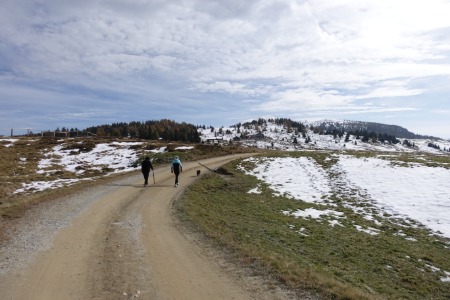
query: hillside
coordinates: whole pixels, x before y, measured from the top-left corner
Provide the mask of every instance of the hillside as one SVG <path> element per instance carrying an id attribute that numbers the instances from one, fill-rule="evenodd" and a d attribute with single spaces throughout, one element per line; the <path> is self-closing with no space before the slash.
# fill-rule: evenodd
<path id="1" fill-rule="evenodd" d="M 172 120 L 163 119 L 158 121 L 153 120 L 142 122 L 116 123 L 109 125 L 101 125 L 87 128 L 86 131 L 99 136 L 124 137 L 138 138 L 150 140 L 156 140 L 161 139 L 170 141 L 193 142 L 199 142 L 200 140 L 195 125 L 184 123 L 178 123 Z"/>
<path id="2" fill-rule="evenodd" d="M 250 122 L 240 123 L 229 127 L 213 128 L 199 128 L 200 136 L 203 142 L 218 143 L 240 143 L 247 146 L 269 149 L 288 150 L 288 151 L 308 149 L 327 150 L 391 151 L 410 152 L 416 151 L 437 154 L 448 154 L 450 150 L 450 142 L 432 137 L 418 137 L 400 126 L 371 123 L 357 122 L 351 126 L 333 122 L 318 122 L 311 124 L 304 124 L 287 119 L 259 119 Z M 405 138 L 387 133 L 396 131 L 402 132 L 401 136 L 413 135 L 417 138 Z"/>
<path id="3" fill-rule="evenodd" d="M 24 208 L 43 201 L 53 205 L 53 200 L 73 192 L 75 197 L 65 198 L 54 206 L 58 211 L 73 207 L 73 211 L 47 214 L 54 220 L 35 218 L 40 226 L 30 226 L 23 231 L 32 236 L 31 247 L 27 239 L 18 239 L 17 230 L 6 236 L 22 242 L 19 249 L 30 249 L 38 254 L 36 236 L 42 237 L 44 242 L 64 224 L 73 224 L 65 219 L 84 211 L 83 207 L 97 207 L 81 225 L 87 225 L 105 218 L 102 224 L 111 224 L 92 245 L 93 249 L 109 250 L 106 261 L 95 261 L 105 255 L 78 246 L 87 244 L 86 239 L 70 236 L 60 244 L 56 244 L 52 249 L 61 249 L 61 258 L 70 258 L 70 269 L 78 280 L 73 282 L 64 264 L 54 273 L 59 277 L 35 282 L 42 292 L 64 292 L 78 285 L 81 293 L 90 292 L 82 283 L 91 281 L 79 275 L 99 268 L 76 269 L 84 266 L 76 260 L 80 253 L 94 253 L 87 265 L 100 265 L 106 280 L 92 281 L 98 289 L 93 294 L 103 299 L 110 299 L 117 295 L 146 295 L 152 288 L 148 281 L 135 279 L 151 269 L 152 273 L 148 278 L 164 278 L 154 270 L 170 270 L 164 263 L 176 258 L 166 249 L 158 253 L 153 246 L 162 244 L 170 237 L 160 219 L 162 208 L 151 205 L 164 204 L 169 213 L 171 197 L 182 190 L 173 188 L 169 162 L 174 155 L 179 155 L 183 163 L 182 188 L 198 178 L 198 183 L 189 187 L 187 195 L 176 201 L 177 212 L 189 228 L 201 229 L 215 246 L 226 245 L 228 251 L 236 251 L 237 265 L 253 273 L 268 274 L 293 292 L 306 291 L 325 293 L 328 299 L 447 299 L 450 278 L 448 189 L 450 158 L 446 152 L 425 145 L 426 140 L 408 140 L 418 148 L 414 149 L 400 143 L 392 144 L 376 141 L 362 142 L 360 137 L 343 135 L 323 134 L 313 127 L 285 119 L 279 120 L 258 120 L 228 128 L 198 128 L 204 143 L 180 143 L 123 138 L 21 138 L 0 140 L 3 185 L 0 206 L 0 234 L 8 223 L 23 216 Z M 256 155 L 217 168 L 205 162 L 206 158 L 245 151 L 260 152 Z M 156 171 L 156 184 L 144 187 L 138 166 L 142 156 L 152 156 Z M 12 247 L 7 253 L 8 259 L 0 259 L 0 271 L 15 267 L 30 256 Z M 146 243 L 134 234 L 142 228 L 143 237 L 154 237 L 153 230 L 157 227 L 158 239 Z M 154 255 L 161 264 L 148 264 L 140 251 Z M 200 269 L 196 263 L 188 272 L 188 286 L 192 285 L 192 273 Z M 285 149 L 286 151 L 260 151 L 252 147 Z M 70 232 L 91 232 L 90 227 L 79 227 Z M 205 144 L 209 142 L 226 144 L 230 142 L 234 145 L 216 146 Z M 312 151 L 308 149 L 339 149 L 343 151 Z M 37 290 L 29 280 L 27 285 L 33 293 Z M 70 287 L 60 285 L 58 278 L 62 278 Z M 160 253 L 169 254 L 170 259 L 161 259 Z M 181 286 L 180 280 L 174 280 L 174 287 Z M 83 293 L 80 299 L 94 298 Z M 181 258 L 180 265 L 192 260 Z M 420 147 L 433 154 L 419 152 Z M 344 151 L 349 148 L 368 151 Z M 174 272 L 167 272 L 169 282 Z M 52 253 L 46 258 L 56 261 Z M 51 227 L 49 232 L 42 229 L 47 225 Z M 270 289 L 278 289 L 275 281 Z M 90 205 L 96 198 L 99 205 Z M 75 248 L 75 253 L 63 252 Z M 104 288 L 103 283 L 109 284 L 110 289 Z M 115 295 L 105 296 L 104 291 Z M 194 175 L 201 169 L 201 176 Z M 25 277 L 11 276 L 18 280 Z M 309 298 L 302 294 L 299 299 Z M 120 237 L 137 239 L 131 241 Z"/>
<path id="4" fill-rule="evenodd" d="M 385 134 L 395 136 L 398 138 L 415 139 L 439 139 L 435 137 L 419 135 L 411 132 L 407 129 L 397 125 L 391 125 L 373 122 L 351 121 L 346 120 L 342 121 L 335 121 L 325 120 L 312 123 L 313 126 L 321 130 L 326 131 L 331 131 L 335 130 L 347 132 L 365 131 L 370 132 L 374 132 L 378 134 Z"/>

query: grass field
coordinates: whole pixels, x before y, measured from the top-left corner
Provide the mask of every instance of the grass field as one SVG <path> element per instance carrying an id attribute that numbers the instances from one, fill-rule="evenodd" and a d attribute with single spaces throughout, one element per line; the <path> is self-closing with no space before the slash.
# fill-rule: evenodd
<path id="1" fill-rule="evenodd" d="M 255 177 L 245 174 L 244 170 L 254 168 L 254 161 L 237 161 L 220 168 L 218 172 L 205 175 L 186 191 L 185 195 L 176 204 L 178 215 L 192 228 L 205 235 L 217 245 L 232 251 L 240 264 L 252 270 L 256 274 L 268 274 L 276 279 L 279 284 L 294 290 L 308 290 L 322 294 L 325 298 L 346 299 L 450 299 L 450 283 L 441 280 L 450 270 L 450 243 L 447 239 L 431 234 L 429 230 L 420 226 L 408 226 L 409 223 L 393 222 L 386 213 L 386 218 L 378 218 L 378 235 L 371 235 L 355 229 L 355 224 L 365 228 L 374 227 L 373 220 L 368 220 L 350 208 L 360 205 L 362 209 L 371 210 L 370 204 L 352 195 L 336 192 L 327 200 L 332 208 L 346 216 L 338 220 L 344 226 L 330 226 L 328 222 L 309 218 L 295 218 L 282 212 L 318 208 L 322 205 L 292 199 L 286 196 L 277 196 L 269 186 Z M 111 167 L 106 165 L 96 169 L 87 165 L 79 167 L 86 171 L 80 175 L 69 171 L 57 163 L 48 166 L 51 172 L 39 172 L 38 164 L 55 146 L 62 145 L 69 153 L 90 153 L 97 144 L 114 142 L 110 139 L 58 139 L 22 138 L 14 142 L 0 141 L 0 162 L 2 166 L 0 173 L 0 220 L 19 218 L 30 206 L 43 201 L 48 201 L 80 189 L 77 185 L 35 193 L 12 194 L 25 183 L 63 179 L 85 179 L 106 180 L 111 177 Z M 258 151 L 254 148 L 224 147 L 197 145 L 191 150 L 177 150 L 180 144 L 151 141 L 136 141 L 142 143 L 131 146 L 138 154 L 136 161 L 130 163 L 137 166 L 141 158 L 150 153 L 156 167 L 168 164 L 175 154 L 181 157 L 182 162 L 222 155 Z M 424 154 L 399 154 L 395 156 L 373 152 L 347 152 L 355 157 L 366 158 L 380 156 L 396 165 L 420 164 L 429 167 L 450 168 L 450 156 L 436 156 Z M 327 151 L 301 152 L 261 152 L 266 157 L 309 157 L 326 170 L 332 170 L 336 162 L 336 153 Z M 161 147 L 166 147 L 166 151 L 158 153 L 150 152 Z M 260 193 L 249 193 L 255 186 L 259 188 Z M 340 175 L 330 171 L 330 178 Z M 87 180 L 84 185 L 97 183 Z"/>
<path id="2" fill-rule="evenodd" d="M 288 286 L 292 289 L 308 289 L 322 293 L 326 298 L 347 299 L 448 299 L 450 295 L 450 283 L 440 279 L 447 274 L 442 270 L 450 270 L 449 240 L 432 234 L 428 230 L 419 226 L 408 227 L 398 222 L 392 222 L 388 219 L 380 220 L 379 234 L 372 235 L 356 230 L 353 225 L 358 224 L 369 229 L 373 222 L 362 217 L 344 205 L 355 199 L 343 199 L 344 195 L 334 195 L 335 204 L 334 209 L 343 213 L 345 217 L 338 220 L 344 226 L 329 226 L 329 222 L 321 222 L 311 218 L 294 218 L 280 212 L 310 208 L 316 205 L 280 196 L 275 196 L 272 190 L 254 177 L 244 174 L 241 162 L 234 162 L 225 166 L 221 174 L 215 173 L 209 174 L 190 187 L 178 205 L 177 210 L 182 219 L 194 228 L 224 247 L 235 251 L 243 264 L 258 265 L 263 272 L 268 272 L 277 277 L 280 283 Z M 330 168 L 334 161 L 331 152 L 302 152 L 300 153 L 280 153 L 276 156 L 307 156 L 312 158 L 325 168 Z M 425 160 L 428 165 L 448 164 L 448 159 L 436 158 L 428 155 Z M 402 156 L 398 163 L 406 163 L 416 160 L 411 156 Z M 259 186 L 260 194 L 247 193 L 256 186 Z M 375 153 L 357 153 L 357 155 L 371 157 Z M 410 239 L 403 238 L 400 233 L 409 235 Z M 247 162 L 245 168 L 251 168 L 251 162 Z"/>
<path id="3" fill-rule="evenodd" d="M 26 193 L 14 193 L 24 185 L 36 182 L 49 182 L 57 180 L 72 181 L 71 185 L 75 185 L 82 181 L 85 186 L 91 180 L 113 175 L 119 173 L 124 166 L 114 170 L 113 160 L 109 163 L 101 164 L 94 166 L 87 163 L 78 166 L 73 172 L 60 163 L 65 158 L 60 155 L 51 153 L 55 147 L 59 147 L 76 160 L 78 156 L 91 154 L 97 145 L 106 144 L 116 148 L 118 153 L 123 150 L 132 150 L 136 155 L 135 161 L 131 161 L 128 166 L 129 170 L 140 165 L 140 161 L 147 155 L 151 156 L 155 167 L 170 163 L 174 156 L 178 155 L 184 161 L 188 161 L 222 155 L 253 151 L 256 150 L 235 146 L 225 147 L 197 144 L 193 149 L 185 150 L 177 150 L 177 147 L 193 145 L 168 142 L 128 139 L 96 138 L 57 138 L 21 137 L 12 139 L 0 139 L 0 179 L 2 183 L 0 187 L 0 218 L 7 219 L 20 217 L 29 206 L 49 199 L 55 195 L 61 194 L 61 189 L 55 190 L 50 189 L 37 193 L 32 188 Z M 51 160 L 51 163 L 44 167 L 39 167 L 39 163 L 45 160 Z M 165 151 L 154 151 L 160 148 L 165 148 Z M 101 152 L 97 158 L 101 159 Z M 74 171 L 84 171 L 78 173 Z"/>

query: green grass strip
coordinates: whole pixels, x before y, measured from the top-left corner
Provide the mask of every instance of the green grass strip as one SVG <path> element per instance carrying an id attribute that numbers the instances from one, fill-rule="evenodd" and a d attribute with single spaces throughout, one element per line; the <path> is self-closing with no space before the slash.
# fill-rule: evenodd
<path id="1" fill-rule="evenodd" d="M 347 218 L 339 220 L 344 226 L 330 226 L 326 220 L 296 218 L 282 214 L 282 211 L 312 208 L 324 209 L 323 205 L 317 205 L 274 195 L 268 187 L 252 176 L 244 175 L 236 166 L 241 162 L 233 162 L 223 167 L 231 175 L 209 174 L 204 176 L 188 189 L 179 204 L 179 211 L 185 219 L 220 244 L 235 251 L 252 262 L 256 261 L 271 272 L 282 283 L 293 289 L 307 289 L 318 291 L 327 297 L 338 299 L 447 299 L 450 294 L 450 283 L 440 281 L 444 272 L 437 272 L 428 266 L 438 267 L 444 270 L 450 270 L 450 257 L 447 240 L 431 235 L 427 230 L 419 228 L 404 228 L 387 221 L 380 227 L 380 234 L 374 236 L 355 230 L 354 223 L 364 226 L 373 226 L 373 224 L 343 206 L 331 208 L 344 212 Z M 295 154 L 312 156 L 318 163 L 325 162 L 329 164 L 331 160 L 325 160 L 326 156 L 332 153 L 310 153 Z M 395 234 L 401 230 L 417 241 L 409 241 Z M 248 192 L 259 184 L 262 194 L 249 194 Z"/>

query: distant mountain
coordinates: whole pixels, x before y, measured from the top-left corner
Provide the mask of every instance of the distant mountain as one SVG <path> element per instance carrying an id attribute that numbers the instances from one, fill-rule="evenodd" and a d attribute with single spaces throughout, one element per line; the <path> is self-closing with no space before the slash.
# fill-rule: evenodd
<path id="1" fill-rule="evenodd" d="M 366 132 L 379 135 L 387 135 L 394 136 L 397 138 L 420 139 L 439 139 L 435 137 L 419 135 L 409 131 L 407 129 L 397 125 L 391 125 L 373 122 L 353 121 L 345 120 L 341 121 L 331 120 L 323 120 L 310 123 L 306 122 L 303 123 L 286 118 L 273 118 L 267 119 L 259 118 L 259 119 L 243 123 L 242 125 L 261 125 L 267 122 L 285 126 L 289 128 L 296 128 L 300 131 L 304 132 L 306 127 L 313 129 L 317 132 L 327 133 L 336 132 L 348 133 L 349 132 Z"/>
<path id="2" fill-rule="evenodd" d="M 284 118 L 273 118 L 267 119 L 259 118 L 259 119 L 236 124 L 229 127 L 198 127 L 202 142 L 218 144 L 237 143 L 246 146 L 270 149 L 287 150 L 315 149 L 342 150 L 387 151 L 394 151 L 409 152 L 413 151 L 426 152 L 437 154 L 445 154 L 450 152 L 450 142 L 434 137 L 423 136 L 415 134 L 399 126 L 368 122 L 346 121 L 324 121 L 309 123 L 304 123 Z"/>
<path id="3" fill-rule="evenodd" d="M 440 140 L 436 137 L 420 135 L 414 133 L 398 125 L 391 125 L 373 122 L 354 121 L 344 120 L 324 120 L 313 122 L 307 122 L 295 121 L 288 118 L 260 118 L 240 123 L 231 126 L 231 128 L 249 127 L 262 128 L 271 123 L 284 127 L 289 131 L 294 130 L 305 134 L 307 129 L 312 130 L 316 133 L 339 135 L 345 133 L 349 133 L 362 136 L 366 133 L 380 135 L 385 135 L 397 138 L 412 139 L 421 139 Z M 126 122 L 100 125 L 89 127 L 81 131 L 77 129 L 69 129 L 64 127 L 60 130 L 58 127 L 55 132 L 81 132 L 99 136 L 124 137 L 133 137 L 147 139 L 158 139 L 179 141 L 200 142 L 197 130 L 200 126 L 189 124 L 184 122 L 180 123 L 167 119 L 143 121 Z M 204 124 L 201 128 L 207 128 Z"/>
<path id="4" fill-rule="evenodd" d="M 340 121 L 325 120 L 312 123 L 313 126 L 318 128 L 324 131 L 331 131 L 336 130 L 346 132 L 352 132 L 363 131 L 372 132 L 378 134 L 385 134 L 394 136 L 398 138 L 417 139 L 439 139 L 435 137 L 419 135 L 411 132 L 405 128 L 397 125 L 390 125 L 372 122 L 352 121 L 346 121 L 348 120 Z"/>

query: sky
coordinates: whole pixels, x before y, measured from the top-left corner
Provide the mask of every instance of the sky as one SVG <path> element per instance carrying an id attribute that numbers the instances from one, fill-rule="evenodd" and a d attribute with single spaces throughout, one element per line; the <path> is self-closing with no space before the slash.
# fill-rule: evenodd
<path id="1" fill-rule="evenodd" d="M 83 129 L 90 126 L 123 122 L 168 119 L 200 125 L 227 126 L 261 117 L 282 117 L 299 121 L 327 119 L 368 121 L 402 126 L 416 133 L 450 139 L 450 0 L 334 0 L 254 0 L 243 1 L 157 0 L 1 0 L 0 5 L 0 134 L 8 135 L 13 127 L 17 133 L 23 128 L 31 128 L 34 132 L 65 127 Z"/>

